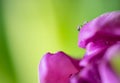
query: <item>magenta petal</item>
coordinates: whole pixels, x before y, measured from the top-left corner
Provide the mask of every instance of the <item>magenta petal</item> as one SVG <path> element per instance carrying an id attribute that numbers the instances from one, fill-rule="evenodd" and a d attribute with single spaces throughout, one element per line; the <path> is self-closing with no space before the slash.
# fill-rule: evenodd
<path id="1" fill-rule="evenodd" d="M 85 55 L 81 61 L 80 62 L 80 66 L 85 66 L 91 63 L 99 63 L 102 58 L 103 57 L 105 52 L 108 48 L 109 47 L 111 47 L 105 44 L 107 43 L 103 42 L 105 41 L 99 40 L 94 42 L 89 42 L 86 47 L 86 51 Z"/>
<path id="2" fill-rule="evenodd" d="M 99 53 L 103 50 L 104 50 L 110 46 L 107 46 L 105 42 L 102 40 L 97 40 L 99 41 L 90 42 L 87 44 L 86 49 L 86 55 L 90 56 L 91 55 L 95 55 Z"/>
<path id="3" fill-rule="evenodd" d="M 116 44 L 112 46 L 109 48 L 108 49 L 105 54 L 101 64 L 100 63 L 99 70 L 102 81 L 102 83 L 120 83 L 120 76 L 117 72 L 117 70 L 120 72 L 120 70 L 117 69 L 119 66 L 119 64 L 118 66 L 116 62 L 114 65 L 113 64 L 113 60 L 116 61 L 118 59 L 120 62 L 120 43 L 116 43 Z M 117 68 L 115 68 L 115 64 L 117 65 Z"/>
<path id="4" fill-rule="evenodd" d="M 91 65 L 89 65 L 84 68 L 78 73 L 72 76 L 70 80 L 70 83 L 101 83 L 101 79 L 99 75 L 98 69 L 98 65 L 96 64 L 97 65 L 93 64 Z"/>
<path id="5" fill-rule="evenodd" d="M 39 66 L 40 83 L 69 83 L 69 78 L 72 74 L 77 73 L 80 69 L 78 65 L 79 61 L 75 59 L 73 59 L 65 54 L 66 53 L 60 52 L 58 52 L 54 54 L 49 53 L 45 54 L 45 55 L 42 59 Z"/>
<path id="6" fill-rule="evenodd" d="M 113 58 L 117 56 L 120 56 L 120 42 L 119 42 L 115 44 L 110 47 L 106 52 L 104 58 L 108 61 L 109 61 Z"/>
<path id="7" fill-rule="evenodd" d="M 104 54 L 108 47 L 104 46 L 105 45 L 102 46 L 100 45 L 101 43 L 97 45 L 93 43 L 89 43 L 89 47 L 87 47 L 85 57 L 84 55 L 83 60 L 82 58 L 79 64 L 80 66 L 84 66 L 84 67 L 90 64 L 92 64 L 99 63 L 104 56 Z M 90 46 L 90 44 L 91 44 L 91 45 Z"/>
<path id="8" fill-rule="evenodd" d="M 99 40 L 104 40 L 102 41 L 106 43 L 106 45 L 109 45 L 113 43 L 118 40 L 120 41 L 120 11 L 117 11 L 115 12 L 106 13 L 100 16 L 85 24 L 81 29 L 79 35 L 79 39 L 78 43 L 79 47 L 86 48 L 86 45 L 90 42 L 95 42 Z"/>
<path id="9" fill-rule="evenodd" d="M 120 83 L 120 77 L 118 77 L 116 73 L 115 74 L 115 70 L 114 72 L 111 66 L 109 66 L 111 65 L 106 62 L 103 62 L 99 67 L 100 76 L 101 76 L 102 83 Z"/>

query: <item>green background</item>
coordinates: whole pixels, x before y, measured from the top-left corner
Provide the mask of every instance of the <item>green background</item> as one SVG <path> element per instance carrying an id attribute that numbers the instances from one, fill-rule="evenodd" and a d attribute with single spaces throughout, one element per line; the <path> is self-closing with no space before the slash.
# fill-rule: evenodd
<path id="1" fill-rule="evenodd" d="M 38 77 L 38 67 L 41 57 L 47 52 L 55 52 L 60 50 L 65 52 L 69 54 L 74 57 L 82 57 L 84 53 L 84 50 L 79 48 L 77 45 L 78 37 L 78 33 L 79 33 L 76 28 L 76 26 L 81 25 L 85 22 L 83 21 L 89 21 L 103 13 L 118 10 L 120 10 L 120 0 L 0 0 L 0 83 L 37 83 L 39 82 Z"/>

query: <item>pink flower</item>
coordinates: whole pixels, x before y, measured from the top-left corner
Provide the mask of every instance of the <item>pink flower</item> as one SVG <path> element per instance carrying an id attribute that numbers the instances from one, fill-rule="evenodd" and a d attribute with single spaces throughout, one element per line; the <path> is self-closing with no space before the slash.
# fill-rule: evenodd
<path id="1" fill-rule="evenodd" d="M 79 35 L 79 39 L 78 43 L 79 47 L 86 49 L 86 52 L 83 58 L 81 59 L 75 59 L 62 52 L 58 52 L 54 54 L 49 53 L 45 54 L 43 58 L 41 60 L 39 67 L 39 75 L 40 83 L 120 83 L 120 67 L 119 69 L 120 61 L 120 12 L 118 11 L 114 12 L 106 13 L 100 16 L 85 24 L 80 31 Z M 117 62 L 118 59 L 119 62 Z"/>

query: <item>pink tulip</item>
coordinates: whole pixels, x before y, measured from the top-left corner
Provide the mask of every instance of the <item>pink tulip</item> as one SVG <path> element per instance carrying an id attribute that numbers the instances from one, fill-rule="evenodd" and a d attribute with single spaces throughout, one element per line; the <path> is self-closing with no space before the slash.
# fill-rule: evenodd
<path id="1" fill-rule="evenodd" d="M 119 65 L 117 65 L 118 63 L 116 60 L 120 61 L 120 18 L 120 11 L 115 11 L 117 12 L 112 12 L 106 13 L 100 16 L 85 24 L 81 29 L 79 35 L 79 39 L 78 43 L 79 47 L 86 49 L 86 52 L 83 58 L 81 59 L 75 59 L 62 52 L 58 52 L 54 54 L 48 53 L 44 55 L 40 62 L 39 69 L 39 75 L 40 83 L 120 83 L 120 71 L 119 66 L 120 68 L 120 62 L 119 63 Z M 116 65 L 118 66 L 117 68 Z"/>

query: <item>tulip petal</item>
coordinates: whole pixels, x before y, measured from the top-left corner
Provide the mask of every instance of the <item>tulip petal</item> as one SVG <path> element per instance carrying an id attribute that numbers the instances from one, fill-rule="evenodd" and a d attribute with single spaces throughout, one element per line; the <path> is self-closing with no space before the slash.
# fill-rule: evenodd
<path id="1" fill-rule="evenodd" d="M 118 77 L 116 73 L 115 74 L 115 70 L 114 72 L 113 69 L 110 65 L 109 63 L 105 62 L 104 62 L 99 66 L 99 70 L 101 78 L 102 83 L 120 83 L 120 77 Z"/>
<path id="2" fill-rule="evenodd" d="M 81 70 L 78 74 L 73 75 L 70 80 L 70 83 L 101 83 L 101 81 L 98 70 L 98 65 L 94 64 L 90 65 L 89 65 Z"/>
<path id="3" fill-rule="evenodd" d="M 86 49 L 86 53 L 84 57 L 83 56 L 83 60 L 82 58 L 79 64 L 81 65 L 79 66 L 84 66 L 84 67 L 88 65 L 88 64 L 99 63 L 104 55 L 105 51 L 107 50 L 108 46 L 105 46 L 103 42 L 102 44 L 101 41 L 100 42 L 94 43 L 92 42 L 87 45 Z M 96 44 L 97 44 L 97 45 L 96 46 Z"/>
<path id="4" fill-rule="evenodd" d="M 102 81 L 102 83 L 120 83 L 120 74 L 119 76 L 120 73 L 117 72 L 120 72 L 120 70 L 118 70 L 119 68 L 118 69 L 119 65 L 116 65 L 119 63 L 116 63 L 117 59 L 118 59 L 120 63 L 120 43 L 116 43 L 116 44 L 112 46 L 109 48 L 108 49 L 105 54 L 103 60 L 102 60 L 100 65 L 99 66 L 99 70 Z"/>
<path id="5" fill-rule="evenodd" d="M 106 52 L 104 57 L 105 59 L 110 61 L 111 59 L 117 56 L 120 56 L 120 42 L 119 42 L 115 44 L 110 47 Z"/>
<path id="6" fill-rule="evenodd" d="M 58 52 L 54 54 L 49 53 L 45 54 L 45 55 L 42 59 L 39 66 L 39 67 L 40 83 L 69 83 L 69 77 L 73 74 L 79 71 L 80 70 L 79 65 L 78 66 L 79 61 L 70 57 L 64 53 L 62 52 Z"/>
<path id="7" fill-rule="evenodd" d="M 89 42 L 93 42 L 101 40 L 104 42 L 106 42 L 106 45 L 110 45 L 116 41 L 119 40 L 120 42 L 120 11 L 118 11 L 114 12 L 106 13 L 98 17 L 87 23 L 82 27 L 80 31 L 79 36 L 78 46 L 83 48 L 87 48 L 86 47 Z"/>

